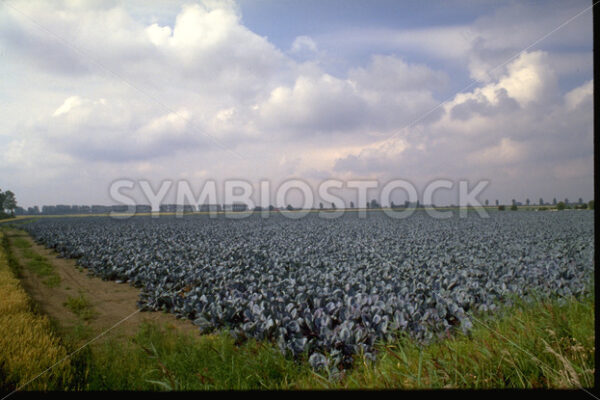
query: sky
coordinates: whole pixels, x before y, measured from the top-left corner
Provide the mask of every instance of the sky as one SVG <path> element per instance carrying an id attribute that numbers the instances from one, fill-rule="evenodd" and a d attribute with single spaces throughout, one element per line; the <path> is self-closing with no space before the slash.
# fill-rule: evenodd
<path id="1" fill-rule="evenodd" d="M 321 1 L 257 0 L 184 2 L 170 1 L 62 1 L 8 0 L 0 2 L 0 190 L 13 190 L 21 207 L 50 204 L 112 204 L 108 187 L 117 179 L 147 180 L 158 186 L 162 180 L 186 181 L 199 191 L 206 180 L 244 179 L 257 189 L 259 180 L 267 180 L 275 187 L 289 178 L 299 178 L 316 188 L 324 179 L 377 179 L 382 185 L 393 179 L 407 179 L 420 190 L 435 179 L 490 181 L 480 198 L 507 204 L 511 201 L 593 198 L 593 110 L 592 13 L 590 1 L 383 1 L 333 0 Z M 439 190 L 435 204 L 456 203 L 456 192 Z M 353 201 L 353 191 L 341 190 L 340 196 Z M 138 185 L 128 194 L 142 201 Z M 289 202 L 301 201 L 293 190 Z M 392 196 L 401 202 L 402 192 Z"/>

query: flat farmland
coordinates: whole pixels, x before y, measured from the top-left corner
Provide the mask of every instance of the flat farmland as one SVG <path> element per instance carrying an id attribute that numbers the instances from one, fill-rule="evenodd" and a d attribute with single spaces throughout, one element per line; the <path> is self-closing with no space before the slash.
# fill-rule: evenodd
<path id="1" fill-rule="evenodd" d="M 314 370 L 350 368 L 358 354 L 374 361 L 378 356 L 376 343 L 392 343 L 403 334 L 421 343 L 431 343 L 459 332 L 468 335 L 475 325 L 471 315 L 490 315 L 519 299 L 563 299 L 583 296 L 590 291 L 593 272 L 594 236 L 592 211 L 554 212 L 495 212 L 485 219 L 472 212 L 465 218 L 435 219 L 420 211 L 406 219 L 391 219 L 381 212 L 370 212 L 365 219 L 348 212 L 338 218 L 321 218 L 316 212 L 295 220 L 278 214 L 263 219 L 259 214 L 236 220 L 225 216 L 189 215 L 182 218 L 140 216 L 124 219 L 102 217 L 38 219 L 22 226 L 39 243 L 56 251 L 63 257 L 77 259 L 77 264 L 96 276 L 140 288 L 138 307 L 149 311 L 165 311 L 192 321 L 201 334 L 224 329 L 239 343 L 249 339 L 273 342 L 286 357 L 306 357 Z"/>

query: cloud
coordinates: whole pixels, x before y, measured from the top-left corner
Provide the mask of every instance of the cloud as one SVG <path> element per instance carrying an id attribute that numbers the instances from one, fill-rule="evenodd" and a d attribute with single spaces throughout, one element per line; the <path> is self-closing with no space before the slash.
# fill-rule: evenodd
<path id="1" fill-rule="evenodd" d="M 566 180 L 573 179 L 581 178 L 585 178 L 589 177 L 590 170 L 593 170 L 593 165 L 594 161 L 592 156 L 587 156 L 585 157 L 577 158 L 565 161 L 560 163 L 552 168 L 552 171 L 556 179 Z"/>
<path id="2" fill-rule="evenodd" d="M 497 87 L 504 88 L 510 97 L 514 98 L 522 105 L 526 105 L 532 101 L 543 102 L 553 95 L 556 88 L 557 82 L 556 75 L 551 67 L 547 63 L 547 53 L 540 51 L 522 53 L 516 60 L 507 65 L 508 73 L 498 81 Z"/>
<path id="3" fill-rule="evenodd" d="M 313 39 L 308 36 L 303 35 L 295 38 L 294 42 L 293 42 L 289 52 L 293 54 L 313 54 L 317 52 L 317 45 Z"/>
<path id="4" fill-rule="evenodd" d="M 592 103 L 593 89 L 593 80 L 589 80 L 589 81 L 580 86 L 575 88 L 567 93 L 565 96 L 565 100 L 566 106 L 569 111 L 572 111 L 578 107 L 584 105 L 588 105 Z"/>
<path id="5" fill-rule="evenodd" d="M 348 73 L 348 78 L 356 83 L 360 88 L 381 93 L 388 92 L 417 91 L 434 90 L 447 85 L 449 79 L 446 73 L 439 71 L 435 71 L 423 64 L 410 64 L 401 59 L 392 56 L 380 55 L 373 55 L 367 68 L 352 68 Z"/>
<path id="6" fill-rule="evenodd" d="M 21 56 L 34 63 L 40 68 L 59 74 L 70 75 L 83 75 L 91 73 L 98 63 L 113 67 L 126 64 L 134 64 L 144 60 L 151 56 L 151 46 L 146 39 L 141 25 L 131 18 L 123 9 L 118 7 L 102 8 L 100 6 L 82 7 L 72 2 L 59 2 L 53 3 L 33 1 L 18 3 L 7 8 L 8 14 L 5 18 L 6 22 L 0 30 L 3 43 Z"/>
<path id="7" fill-rule="evenodd" d="M 536 43 L 533 49 L 562 49 L 567 45 L 576 48 L 591 44 L 588 30 L 591 23 L 591 12 L 585 13 L 566 25 L 562 24 L 588 7 L 586 3 L 556 3 L 552 10 L 532 4 L 511 4 L 497 9 L 489 15 L 480 17 L 474 22 L 470 31 L 471 35 L 472 51 L 469 52 L 469 65 L 471 77 L 479 81 L 486 82 L 504 72 L 503 68 L 498 67 L 532 44 Z M 562 27 L 552 34 L 558 27 Z"/>
<path id="8" fill-rule="evenodd" d="M 591 37 L 592 15 L 590 10 L 568 23 L 564 23 L 591 6 L 585 1 L 576 2 L 552 2 L 552 7 L 533 3 L 518 3 L 510 2 L 490 8 L 490 12 L 475 19 L 469 23 L 442 25 L 404 29 L 384 27 L 369 27 L 346 29 L 323 34 L 316 38 L 324 46 L 339 49 L 351 55 L 368 47 L 380 53 L 409 54 L 417 54 L 453 67 L 464 65 L 468 70 L 469 76 L 476 81 L 486 83 L 496 79 L 507 71 L 503 66 L 522 51 L 542 50 L 556 52 L 555 57 L 565 59 L 560 63 L 564 66 L 555 72 L 562 74 L 573 73 L 574 64 L 569 65 L 569 54 L 584 48 L 591 50 Z M 589 61 L 577 62 L 583 68 L 579 73 L 591 73 L 591 65 Z"/>
<path id="9" fill-rule="evenodd" d="M 53 117 L 57 117 L 63 114 L 67 113 L 73 109 L 81 106 L 83 101 L 82 100 L 79 96 L 72 96 L 67 98 L 63 104 L 58 108 L 56 110 L 52 115 Z"/>
<path id="10" fill-rule="evenodd" d="M 318 41 L 333 46 L 337 46 L 348 51 L 357 47 L 363 48 L 368 47 L 376 48 L 379 52 L 385 49 L 392 49 L 398 52 L 419 52 L 433 55 L 437 58 L 458 60 L 466 55 L 470 49 L 470 41 L 467 35 L 469 26 L 459 25 L 457 26 L 448 26 L 408 29 L 404 30 L 385 28 L 356 28 L 338 31 L 333 33 L 319 35 Z"/>
<path id="11" fill-rule="evenodd" d="M 359 176 L 371 176 L 375 173 L 397 168 L 398 160 L 403 160 L 404 153 L 410 146 L 407 142 L 401 139 L 394 139 L 375 146 L 371 146 L 361 149 L 358 154 L 350 154 L 342 158 L 338 158 L 335 163 L 333 169 L 338 172 L 351 171 Z M 418 145 L 414 150 L 419 151 Z"/>
<path id="12" fill-rule="evenodd" d="M 557 101 L 557 78 L 555 72 L 547 63 L 547 52 L 536 51 L 522 54 L 507 66 L 507 72 L 496 81 L 475 89 L 471 92 L 457 95 L 451 104 L 450 114 L 451 118 L 466 120 L 475 114 L 483 116 L 491 116 L 498 113 L 509 114 L 523 107 L 527 107 L 533 103 L 544 105 Z"/>
<path id="13" fill-rule="evenodd" d="M 30 117 L 35 121 L 32 134 L 47 142 L 54 151 L 70 154 L 82 160 L 119 162 L 168 156 L 181 149 L 212 150 L 220 147 L 235 147 L 241 135 L 256 138 L 256 133 L 248 119 L 254 105 L 268 96 L 270 89 L 294 80 L 296 64 L 265 39 L 243 26 L 235 2 L 206 2 L 183 6 L 171 27 L 154 23 L 146 26 L 132 19 L 122 7 L 104 3 L 93 4 L 89 7 L 68 3 L 29 2 L 16 4 L 17 12 L 11 9 L 3 17 L 8 23 L 1 30 L 10 33 L 1 39 L 16 55 L 35 62 L 29 72 L 48 79 L 45 83 L 66 90 L 73 89 L 59 105 L 50 102 L 45 106 L 54 110 L 50 115 L 37 114 Z M 234 118 L 223 119 L 223 110 L 236 110 Z M 67 62 L 56 64 L 48 55 Z M 32 25 L 20 12 L 37 22 Z M 220 143 L 235 135 L 235 139 L 228 143 Z M 77 81 L 71 81 L 74 74 L 79 77 Z"/>
<path id="14" fill-rule="evenodd" d="M 591 23 L 586 16 L 545 40 L 539 48 L 529 49 L 490 73 L 490 69 L 518 53 L 524 43 L 543 35 L 577 10 L 578 4 L 560 5 L 554 14 L 535 5 L 510 4 L 491 8 L 487 15 L 458 25 L 421 26 L 414 29 L 327 27 L 329 33 L 296 36 L 290 48 L 283 50 L 247 27 L 235 2 L 207 1 L 182 6 L 173 17 L 151 18 L 147 9 L 142 20 L 117 2 L 16 2 L 0 12 L 0 44 L 5 54 L 0 73 L 12 78 L 4 82 L 0 98 L 6 106 L 0 109 L 0 168 L 8 173 L 7 183 L 33 196 L 35 186 L 74 194 L 73 184 L 99 197 L 112 179 L 126 175 L 160 178 L 251 177 L 282 179 L 294 175 L 314 179 L 327 176 L 407 177 L 422 181 L 433 177 L 494 177 L 494 186 L 534 188 L 540 191 L 558 184 L 570 188 L 592 182 L 589 164 L 593 134 L 593 83 L 591 79 Z M 477 79 L 472 88 L 443 102 L 442 95 L 456 84 L 458 70 Z M 366 56 L 343 59 L 353 45 Z"/>
<path id="15" fill-rule="evenodd" d="M 588 161 L 593 138 L 591 101 L 592 81 L 587 82 L 562 96 L 558 95 L 556 89 L 556 77 L 552 68 L 545 63 L 546 58 L 544 52 L 530 52 L 523 55 L 508 65 L 506 74 L 487 84 L 456 96 L 443 106 L 447 111 L 439 121 L 413 126 L 390 139 L 383 139 L 367 151 L 354 152 L 336 159 L 334 169 L 340 173 L 367 174 L 392 177 L 408 177 L 422 183 L 430 179 L 448 176 L 449 170 L 455 176 L 492 179 L 492 187 L 510 186 L 509 178 L 524 182 L 542 192 L 542 185 L 554 186 L 558 170 L 561 177 L 573 176 L 591 178 L 593 170 Z M 401 138 L 409 145 L 400 147 L 393 145 Z"/>
<path id="16" fill-rule="evenodd" d="M 350 82 L 338 79 L 327 74 L 317 76 L 302 76 L 298 77 L 293 87 L 280 86 L 272 91 L 267 101 L 260 105 L 259 111 L 261 118 L 265 125 L 273 128 L 296 129 L 306 132 L 338 131 L 345 129 L 354 129 L 366 120 L 365 110 L 367 105 L 365 101 Z"/>
<path id="17" fill-rule="evenodd" d="M 491 116 L 500 113 L 509 113 L 519 109 L 519 105 L 516 100 L 508 96 L 506 89 L 502 88 L 495 91 L 495 96 L 496 100 L 495 104 L 489 101 L 488 98 L 480 94 L 474 94 L 475 98 L 468 99 L 461 103 L 456 105 L 451 109 L 450 114 L 453 119 L 467 120 L 476 114 L 483 116 Z"/>
<path id="18" fill-rule="evenodd" d="M 489 166 L 506 164 L 513 165 L 523 160 L 527 155 L 527 150 L 524 145 L 509 138 L 502 138 L 498 144 L 486 148 L 480 149 L 468 155 L 466 160 L 475 165 L 484 165 Z"/>
<path id="19" fill-rule="evenodd" d="M 276 75 L 285 76 L 292 65 L 283 54 L 264 38 L 252 32 L 241 24 L 239 12 L 233 1 L 212 2 L 184 5 L 177 16 L 173 26 L 161 26 L 156 23 L 146 26 L 132 19 L 123 7 L 109 5 L 86 8 L 69 3 L 52 3 L 32 1 L 17 3 L 18 12 L 10 9 L 4 26 L 0 30 L 0 40 L 17 54 L 34 62 L 41 70 L 66 75 L 91 75 L 108 72 L 114 78 L 126 81 L 133 85 L 148 86 L 163 90 L 173 86 L 186 85 L 212 95 L 226 88 L 228 95 L 252 97 L 261 91 L 266 82 L 277 81 Z"/>
<path id="20" fill-rule="evenodd" d="M 267 101 L 258 105 L 259 113 L 264 126 L 270 129 L 293 131 L 299 134 L 326 132 L 335 133 L 343 131 L 350 135 L 361 129 L 375 131 L 406 124 L 434 107 L 436 103 L 432 93 L 432 89 L 446 84 L 448 78 L 443 72 L 435 71 L 422 64 L 411 64 L 392 56 L 374 55 L 366 67 L 350 69 L 347 79 L 340 79 L 317 70 L 309 75 L 300 75 L 292 86 L 281 86 L 272 90 Z M 430 115 L 428 120 L 433 121 L 441 117 L 444 110 L 440 109 Z"/>
<path id="21" fill-rule="evenodd" d="M 67 98 L 61 106 L 57 108 L 50 118 L 41 120 L 36 123 L 35 132 L 51 148 L 83 160 L 99 160 L 120 161 L 143 159 L 150 159 L 157 156 L 167 156 L 179 150 L 195 144 L 200 140 L 189 127 L 189 122 L 192 117 L 188 111 L 184 109 L 153 117 L 147 120 L 143 119 L 127 104 L 122 101 L 108 101 L 104 99 L 90 99 L 72 96 Z"/>

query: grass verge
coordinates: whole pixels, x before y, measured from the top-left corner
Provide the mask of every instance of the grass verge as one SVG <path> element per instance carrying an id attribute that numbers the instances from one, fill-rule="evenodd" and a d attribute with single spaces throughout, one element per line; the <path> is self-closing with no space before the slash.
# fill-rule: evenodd
<path id="1" fill-rule="evenodd" d="M 88 321 L 96 316 L 96 312 L 94 311 L 91 303 L 88 299 L 82 292 L 77 297 L 73 297 L 69 296 L 64 304 L 64 306 L 73 312 L 79 318 L 84 321 Z"/>
<path id="2" fill-rule="evenodd" d="M 17 235 L 12 236 L 12 245 L 20 251 L 26 260 L 26 267 L 34 273 L 43 278 L 42 282 L 47 286 L 52 288 L 58 286 L 61 281 L 60 276 L 57 274 L 52 265 L 45 257 L 35 252 L 32 247 L 29 241 L 24 238 L 25 232 L 21 236 Z"/>
<path id="3" fill-rule="evenodd" d="M 286 359 L 274 346 L 252 340 L 242 345 L 236 345 L 231 337 L 225 333 L 200 336 L 183 334 L 172 328 L 158 326 L 152 323 L 142 325 L 137 335 L 129 341 L 123 342 L 109 340 L 92 349 L 90 354 L 88 386 L 88 390 L 202 390 L 225 389 L 290 389 L 300 377 L 310 375 L 308 366 Z"/>

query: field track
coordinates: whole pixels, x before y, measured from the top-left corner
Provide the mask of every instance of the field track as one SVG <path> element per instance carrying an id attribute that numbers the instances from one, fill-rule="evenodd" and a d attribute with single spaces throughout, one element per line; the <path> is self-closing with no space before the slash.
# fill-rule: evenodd
<path id="1" fill-rule="evenodd" d="M 95 336 L 108 329 L 137 310 L 136 304 L 139 294 L 139 290 L 131 286 L 110 281 L 104 281 L 97 277 L 88 276 L 85 270 L 80 271 L 73 259 L 58 258 L 55 252 L 37 244 L 26 234 L 21 231 L 9 230 L 7 234 L 13 253 L 22 268 L 22 284 L 29 295 L 40 308 L 42 312 L 58 323 L 58 329 L 67 330 L 78 324 L 78 317 L 64 305 L 69 297 L 85 296 L 90 302 L 95 315 L 85 323 L 92 329 Z M 137 332 L 140 324 L 145 321 L 152 321 L 163 325 L 172 326 L 181 331 L 197 333 L 197 329 L 190 321 L 177 319 L 173 314 L 158 312 L 139 312 L 112 330 L 110 336 L 124 338 L 132 336 Z M 47 259 L 60 277 L 60 284 L 55 287 L 49 287 L 42 282 L 42 278 L 32 272 L 25 267 L 27 262 L 21 249 L 13 245 L 16 238 L 26 239 L 32 245 L 31 250 Z"/>

